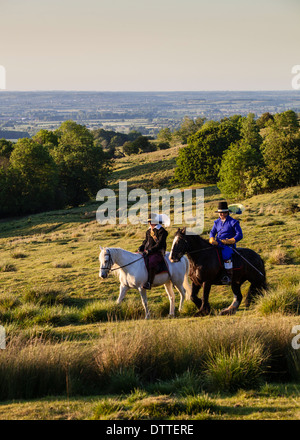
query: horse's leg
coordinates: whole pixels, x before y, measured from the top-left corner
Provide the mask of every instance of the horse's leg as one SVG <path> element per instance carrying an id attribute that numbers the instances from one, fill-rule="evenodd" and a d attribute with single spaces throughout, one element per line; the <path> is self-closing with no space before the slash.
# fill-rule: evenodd
<path id="1" fill-rule="evenodd" d="M 165 289 L 168 295 L 170 303 L 170 308 L 169 315 L 172 317 L 174 317 L 175 313 L 175 295 L 173 290 L 172 283 L 173 282 L 169 281 L 168 282 L 164 284 Z"/>
<path id="2" fill-rule="evenodd" d="M 198 297 L 198 293 L 201 287 L 201 285 L 198 285 L 193 282 L 192 285 L 191 301 L 195 304 L 198 309 L 200 309 L 202 305 L 202 300 Z"/>
<path id="3" fill-rule="evenodd" d="M 180 295 L 180 300 L 179 309 L 177 310 L 181 311 L 183 307 L 184 302 L 186 295 L 186 291 L 184 287 L 182 286 L 184 285 L 175 285 L 176 288 Z"/>
<path id="4" fill-rule="evenodd" d="M 240 304 L 242 300 L 242 296 L 240 286 L 240 284 L 234 283 L 232 283 L 232 289 L 234 294 L 234 298 L 233 301 L 230 306 L 222 310 L 221 309 L 220 315 L 231 315 L 235 314 L 238 309 Z"/>
<path id="5" fill-rule="evenodd" d="M 120 287 L 119 296 L 117 300 L 117 304 L 120 304 L 123 300 L 127 291 L 129 288 L 128 286 L 124 285 L 121 284 Z"/>
<path id="6" fill-rule="evenodd" d="M 209 299 L 209 295 L 211 287 L 211 283 L 207 282 L 204 282 L 203 285 L 203 302 L 202 306 L 197 314 L 197 316 L 205 316 L 209 314 L 210 312 L 210 307 L 208 299 Z"/>
<path id="7" fill-rule="evenodd" d="M 264 282 L 263 286 L 256 286 L 258 285 L 252 282 L 247 292 L 245 300 L 245 307 L 248 308 L 253 300 L 253 299 L 259 295 L 263 295 L 263 290 L 266 290 L 266 285 Z"/>
<path id="8" fill-rule="evenodd" d="M 150 317 L 150 313 L 148 309 L 147 298 L 147 294 L 146 290 L 141 287 L 137 290 L 139 290 L 141 297 L 143 306 L 145 310 L 145 319 L 149 319 Z"/>

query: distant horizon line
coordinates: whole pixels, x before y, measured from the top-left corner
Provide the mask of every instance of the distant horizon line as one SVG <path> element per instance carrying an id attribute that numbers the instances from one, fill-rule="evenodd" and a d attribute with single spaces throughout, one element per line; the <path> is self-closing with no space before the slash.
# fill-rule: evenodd
<path id="1" fill-rule="evenodd" d="M 0 93 L 23 93 L 30 92 L 34 93 L 45 92 L 68 92 L 72 93 L 76 92 L 83 93 L 193 93 L 198 92 L 196 93 L 203 92 L 235 92 L 240 93 L 245 92 L 249 93 L 250 92 L 298 92 L 298 90 L 292 89 L 271 89 L 243 90 L 232 90 L 228 89 L 218 90 L 78 90 L 54 89 L 49 90 L 45 89 L 33 90 L 8 90 L 0 90 Z"/>

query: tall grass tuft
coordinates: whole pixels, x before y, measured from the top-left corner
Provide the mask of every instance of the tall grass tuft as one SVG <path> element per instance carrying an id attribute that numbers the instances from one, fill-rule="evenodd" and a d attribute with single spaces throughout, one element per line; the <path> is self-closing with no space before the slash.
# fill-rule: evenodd
<path id="1" fill-rule="evenodd" d="M 205 379 L 209 388 L 215 391 L 234 392 L 240 388 L 245 389 L 255 388 L 259 385 L 267 359 L 262 347 L 261 343 L 252 340 L 251 342 L 242 343 L 240 346 L 234 347 L 229 351 L 224 348 L 217 352 L 209 351 L 207 359 L 205 363 Z"/>
<path id="2" fill-rule="evenodd" d="M 269 256 L 269 260 L 268 258 L 269 263 L 277 265 L 282 265 L 287 264 L 290 260 L 290 258 L 287 252 L 280 246 L 279 246 L 273 250 L 272 251 Z"/>
<path id="3" fill-rule="evenodd" d="M 23 340 L 17 337 L 13 337 L 8 341 L 7 348 L 1 352 L 0 363 L 0 399 L 2 400 L 23 398 L 28 399 L 52 394 L 57 395 L 64 394 L 62 395 L 79 393 L 83 394 L 93 392 L 94 386 L 97 382 L 98 377 L 93 358 L 92 351 L 87 347 L 75 343 L 71 348 L 71 344 L 53 344 L 40 338 L 33 338 L 29 340 L 24 344 Z"/>
<path id="4" fill-rule="evenodd" d="M 145 388 L 160 394 L 173 394 L 179 396 L 197 395 L 209 390 L 232 391 L 242 388 L 254 388 L 258 386 L 262 377 L 283 380 L 300 380 L 300 371 L 298 367 L 299 357 L 291 347 L 291 322 L 289 318 L 275 316 L 265 319 L 261 317 L 256 320 L 229 318 L 225 320 L 215 318 L 201 326 L 198 320 L 183 321 L 167 320 L 149 322 L 139 321 L 126 323 L 117 321 L 106 326 L 103 336 L 87 343 L 74 340 L 63 340 L 59 343 L 48 335 L 30 336 L 29 330 L 19 331 L 18 336 L 13 336 L 13 328 L 8 335 L 6 350 L 1 350 L 0 363 L 0 400 L 42 397 L 50 394 L 57 395 L 127 393 L 138 388 Z M 44 307 L 28 303 L 23 313 L 38 316 L 37 310 Z M 17 307 L 13 311 L 21 309 Z"/>
<path id="5" fill-rule="evenodd" d="M 0 272 L 13 272 L 17 271 L 17 270 L 16 266 L 12 263 L 8 262 L 3 262 L 1 263 L 0 264 Z"/>
<path id="6" fill-rule="evenodd" d="M 263 315 L 269 315 L 275 313 L 279 313 L 287 315 L 292 314 L 299 314 L 300 310 L 300 286 L 299 282 L 296 284 L 292 283 L 288 283 L 281 285 L 269 290 L 264 296 L 259 297 L 256 303 L 255 307 L 256 311 Z"/>
<path id="7" fill-rule="evenodd" d="M 44 305 L 48 305 L 65 304 L 69 302 L 69 298 L 66 292 L 60 288 L 52 287 L 38 287 L 30 288 L 26 289 L 23 298 L 24 302 L 31 302 L 35 304 Z"/>

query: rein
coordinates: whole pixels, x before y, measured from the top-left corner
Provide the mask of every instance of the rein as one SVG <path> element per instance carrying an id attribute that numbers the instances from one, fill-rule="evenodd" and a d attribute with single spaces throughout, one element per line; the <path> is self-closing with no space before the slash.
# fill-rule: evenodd
<path id="1" fill-rule="evenodd" d="M 198 249 L 189 251 L 187 250 L 186 252 L 190 254 L 198 252 L 207 250 L 211 249 L 215 249 L 214 247 L 210 245 L 209 247 L 203 248 Z M 183 239 L 187 246 L 189 246 L 189 245 L 188 241 L 184 238 Z"/>
<path id="2" fill-rule="evenodd" d="M 238 255 L 248 264 L 254 269 L 264 278 L 264 275 L 253 265 L 234 248 L 232 246 L 233 251 Z M 197 252 L 204 251 L 210 249 L 216 249 L 213 247 L 206 247 L 208 248 L 204 248 L 190 251 L 187 250 L 186 252 L 189 254 L 195 253 Z M 186 239 L 183 239 L 188 246 L 189 244 Z"/>

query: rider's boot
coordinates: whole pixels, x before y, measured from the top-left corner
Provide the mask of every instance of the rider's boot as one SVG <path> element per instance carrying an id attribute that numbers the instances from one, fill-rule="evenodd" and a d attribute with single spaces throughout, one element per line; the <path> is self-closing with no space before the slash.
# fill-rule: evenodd
<path id="1" fill-rule="evenodd" d="M 230 260 L 226 260 L 224 263 L 224 267 L 226 271 L 226 276 L 225 274 L 221 280 L 222 284 L 226 285 L 230 285 L 232 283 L 233 273 L 233 268 L 232 261 Z"/>
<path id="2" fill-rule="evenodd" d="M 147 290 L 151 290 L 151 286 L 153 283 L 153 282 L 155 275 L 155 268 L 150 268 L 148 271 L 148 279 L 147 281 L 142 287 Z"/>

